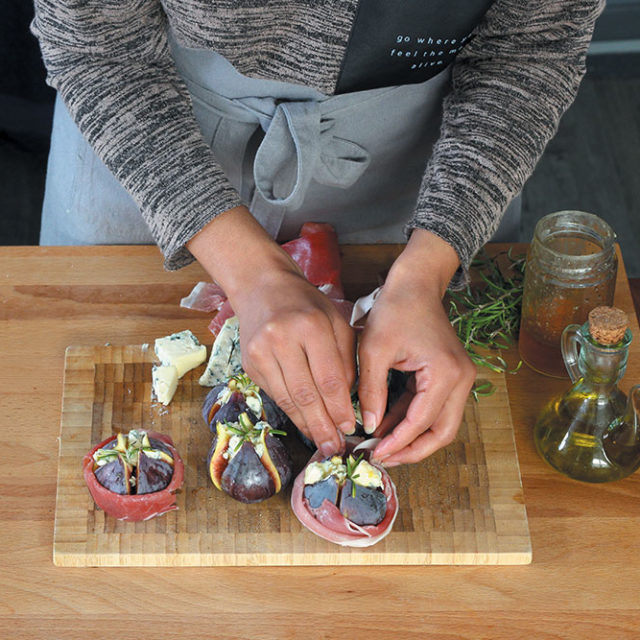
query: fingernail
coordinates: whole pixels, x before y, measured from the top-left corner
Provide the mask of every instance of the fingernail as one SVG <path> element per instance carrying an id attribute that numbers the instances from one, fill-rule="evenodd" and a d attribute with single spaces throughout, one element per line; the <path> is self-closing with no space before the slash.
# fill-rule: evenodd
<path id="1" fill-rule="evenodd" d="M 335 443 L 330 441 L 326 441 L 318 444 L 318 448 L 323 455 L 327 457 L 332 455 L 337 451 Z"/>
<path id="2" fill-rule="evenodd" d="M 377 426 L 377 420 L 376 416 L 373 412 L 367 411 L 363 411 L 363 426 L 366 434 L 372 434 L 376 430 Z"/>
<path id="3" fill-rule="evenodd" d="M 346 435 L 351 435 L 356 432 L 356 427 L 354 422 L 352 421 L 348 421 L 339 425 L 339 429 Z"/>
<path id="4" fill-rule="evenodd" d="M 396 461 L 392 461 L 390 462 L 386 462 L 382 464 L 387 468 L 390 468 L 395 467 L 400 465 L 401 463 Z"/>
<path id="5" fill-rule="evenodd" d="M 371 454 L 371 459 L 381 463 L 384 463 L 385 459 L 391 454 L 386 453 L 382 453 L 382 455 L 380 455 L 375 449 L 372 455 Z"/>

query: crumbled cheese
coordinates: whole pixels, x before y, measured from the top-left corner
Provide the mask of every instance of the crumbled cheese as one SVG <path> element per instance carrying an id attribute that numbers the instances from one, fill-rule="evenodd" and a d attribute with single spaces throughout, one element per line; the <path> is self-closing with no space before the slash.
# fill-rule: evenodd
<path id="1" fill-rule="evenodd" d="M 346 466 L 342 461 L 341 456 L 335 456 L 322 462 L 314 462 L 309 464 L 305 470 L 304 483 L 308 485 L 317 483 L 331 476 L 335 476 L 339 484 L 342 484 L 346 478 Z"/>
<path id="2" fill-rule="evenodd" d="M 381 488 L 383 484 L 381 471 L 369 463 L 365 460 L 361 460 L 355 469 L 354 472 L 353 482 L 361 486 L 376 488 Z"/>

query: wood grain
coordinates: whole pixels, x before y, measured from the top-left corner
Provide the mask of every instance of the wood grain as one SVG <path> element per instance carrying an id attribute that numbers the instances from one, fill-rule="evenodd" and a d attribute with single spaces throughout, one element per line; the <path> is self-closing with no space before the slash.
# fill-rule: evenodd
<path id="1" fill-rule="evenodd" d="M 457 441 L 420 464 L 390 471 L 398 490 L 399 514 L 391 534 L 373 547 L 362 549 L 343 548 L 318 538 L 300 525 L 289 507 L 289 488 L 261 504 L 243 505 L 216 490 L 208 479 L 205 460 L 212 438 L 199 413 L 207 390 L 198 384 L 202 366 L 184 376 L 169 408 L 152 401 L 150 379 L 154 352 L 146 346 L 71 347 L 66 351 L 53 553 L 55 565 L 66 566 L 171 566 L 403 564 L 525 564 L 531 561 L 531 547 L 504 377 L 499 374 L 482 375 L 495 384 L 497 392 L 479 403 L 469 400 Z M 97 442 L 135 427 L 158 431 L 171 436 L 185 462 L 185 483 L 177 498 L 178 510 L 148 522 L 134 523 L 120 522 L 98 509 L 89 496 L 80 470 L 83 455 Z M 298 473 L 311 454 L 292 433 L 286 440 Z"/>
<path id="2" fill-rule="evenodd" d="M 228 640 L 333 639 L 347 629 L 350 640 L 391 639 L 478 640 L 583 639 L 596 637 L 637 640 L 640 621 L 638 532 L 640 528 L 640 473 L 618 482 L 594 486 L 573 481 L 554 472 L 536 455 L 531 434 L 537 414 L 550 396 L 565 389 L 565 381 L 546 378 L 526 369 L 506 378 L 533 552 L 532 564 L 520 566 L 403 566 L 159 567 L 79 568 L 54 566 L 52 556 L 65 347 L 72 344 L 93 346 L 139 344 L 188 327 L 204 342 L 210 343 L 207 327 L 210 316 L 178 308 L 178 301 L 204 273 L 196 264 L 173 274 L 163 270 L 160 255 L 155 247 L 76 247 L 72 248 L 2 247 L 0 251 L 0 441 L 4 461 L 0 481 L 0 637 L 15 640 L 83 640 L 89 637 L 136 635 L 151 638 L 202 639 L 221 636 Z M 378 270 L 390 266 L 378 257 L 389 253 L 386 247 L 343 248 L 348 286 L 354 269 L 360 286 L 375 286 Z M 640 381 L 640 333 L 622 263 L 618 275 L 615 303 L 630 314 L 634 338 L 622 390 Z M 510 363 L 518 362 L 516 348 L 507 355 Z M 506 248 L 493 245 L 492 253 Z"/>

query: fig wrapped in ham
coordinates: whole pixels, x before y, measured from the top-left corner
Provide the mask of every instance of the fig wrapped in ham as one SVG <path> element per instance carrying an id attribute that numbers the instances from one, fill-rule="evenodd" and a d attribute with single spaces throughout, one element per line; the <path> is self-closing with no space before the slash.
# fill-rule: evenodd
<path id="1" fill-rule="evenodd" d="M 370 461 L 371 447 L 360 437 L 346 437 L 346 453 L 326 458 L 318 451 L 312 457 L 294 482 L 291 500 L 293 512 L 301 523 L 312 532 L 329 541 L 343 546 L 366 547 L 375 544 L 390 532 L 398 512 L 397 494 L 394 484 L 384 468 Z"/>
<path id="2" fill-rule="evenodd" d="M 184 476 L 184 465 L 170 438 L 161 434 L 132 429 L 127 435 L 120 433 L 109 438 L 94 447 L 83 459 L 83 471 L 85 480 L 95 503 L 107 513 L 121 520 L 136 521 L 145 520 L 177 508 L 175 494 L 182 484 Z"/>
<path id="3" fill-rule="evenodd" d="M 216 421 L 214 438 L 208 455 L 207 464 L 210 477 L 215 486 L 237 500 L 244 503 L 253 503 L 262 501 L 277 493 L 290 482 L 292 471 L 292 462 L 284 445 L 277 436 L 286 434 L 261 420 L 254 423 L 248 413 L 241 413 L 235 422 L 222 422 Z"/>

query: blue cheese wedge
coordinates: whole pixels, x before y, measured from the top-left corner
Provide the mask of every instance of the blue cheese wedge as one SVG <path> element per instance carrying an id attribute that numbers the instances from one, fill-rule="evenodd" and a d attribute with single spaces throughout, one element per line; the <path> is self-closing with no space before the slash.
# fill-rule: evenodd
<path id="1" fill-rule="evenodd" d="M 179 378 L 192 369 L 203 363 L 206 359 L 206 347 L 200 344 L 195 335 L 189 330 L 184 331 L 161 338 L 155 340 L 155 351 L 156 355 L 163 365 L 171 365 L 175 367 Z"/>
<path id="2" fill-rule="evenodd" d="M 177 368 L 172 365 L 154 365 L 152 369 L 152 386 L 153 392 L 157 400 L 166 406 L 170 403 L 175 393 L 177 386 L 179 377 Z"/>
<path id="3" fill-rule="evenodd" d="M 226 320 L 214 342 L 207 368 L 199 380 L 200 385 L 212 387 L 220 383 L 226 382 L 230 378 L 242 372 L 238 318 L 234 316 Z"/>

